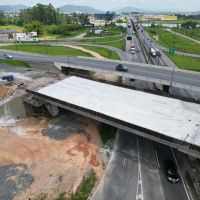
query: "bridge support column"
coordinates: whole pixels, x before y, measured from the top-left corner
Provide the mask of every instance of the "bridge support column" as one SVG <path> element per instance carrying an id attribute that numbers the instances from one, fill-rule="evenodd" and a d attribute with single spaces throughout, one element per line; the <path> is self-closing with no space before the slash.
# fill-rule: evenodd
<path id="1" fill-rule="evenodd" d="M 168 93 L 169 93 L 169 87 L 171 87 L 167 85 L 163 85 L 163 92 Z"/>
<path id="2" fill-rule="evenodd" d="M 169 86 L 168 85 L 158 84 L 160 83 L 155 83 L 154 85 L 157 90 L 162 91 L 166 93 L 169 93 Z"/>

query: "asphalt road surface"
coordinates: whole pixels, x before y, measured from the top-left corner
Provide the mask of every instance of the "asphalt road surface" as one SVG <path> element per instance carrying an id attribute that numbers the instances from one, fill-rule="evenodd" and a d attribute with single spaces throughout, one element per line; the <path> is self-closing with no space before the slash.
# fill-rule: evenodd
<path id="1" fill-rule="evenodd" d="M 176 184 L 169 183 L 167 180 L 163 164 L 164 159 L 173 159 L 172 153 L 170 147 L 165 146 L 140 137 L 135 136 L 134 134 L 119 130 L 118 133 L 113 151 L 105 172 L 104 176 L 94 192 L 91 199 L 94 200 L 163 200 L 188 200 L 188 198 L 182 181 Z"/>
<path id="2" fill-rule="evenodd" d="M 162 56 L 161 57 L 157 57 L 155 58 L 151 57 L 151 61 L 152 60 L 154 64 L 162 66 L 166 66 L 170 68 L 176 67 L 175 66 L 175 64 L 163 53 L 162 52 L 160 46 L 156 44 L 155 43 L 152 39 L 143 28 L 141 24 L 139 22 L 138 27 L 139 25 L 139 29 L 135 29 L 137 30 L 138 36 L 143 44 L 148 51 L 151 47 L 152 48 L 156 49 L 160 51 Z M 200 94 L 196 92 L 188 91 L 189 90 L 174 87 L 170 87 L 170 93 L 177 96 L 188 97 L 196 100 L 200 99 Z M 136 26 L 136 20 L 133 20 L 133 22 Z M 172 80 L 175 81 L 175 79 Z"/>

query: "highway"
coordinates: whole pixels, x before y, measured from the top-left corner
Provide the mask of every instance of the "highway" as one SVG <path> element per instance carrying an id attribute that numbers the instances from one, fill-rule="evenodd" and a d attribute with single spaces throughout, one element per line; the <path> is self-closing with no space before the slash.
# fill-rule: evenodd
<path id="1" fill-rule="evenodd" d="M 65 63 L 68 67 L 71 63 L 71 65 L 84 66 L 93 69 L 105 70 L 111 73 L 113 73 L 127 77 L 136 77 L 141 80 L 146 80 L 150 82 L 155 82 L 167 84 L 169 85 L 171 81 L 172 77 L 172 69 L 165 67 L 157 67 L 153 65 L 149 65 L 138 63 L 123 62 L 129 67 L 129 71 L 124 73 L 120 72 L 117 72 L 115 68 L 117 63 L 120 61 L 108 60 L 99 60 L 91 58 L 70 57 L 54 56 L 49 56 L 41 55 L 26 53 L 12 51 L 8 51 L 0 50 L 1 56 L 4 52 L 8 52 L 13 55 L 15 59 L 27 61 L 44 62 L 58 62 Z M 178 70 L 175 70 L 174 74 L 173 79 L 172 85 L 176 85 L 178 87 L 182 87 L 190 89 L 191 88 L 198 90 L 200 89 L 200 73 L 186 72 Z"/>
<path id="2" fill-rule="evenodd" d="M 94 200 L 139 200 L 188 200 L 187 193 L 185 189 L 182 181 L 177 184 L 168 183 L 165 173 L 163 162 L 166 159 L 173 159 L 172 153 L 170 148 L 136 136 L 130 133 L 118 129 L 118 134 L 116 138 L 114 149 L 112 153 L 103 178 L 100 183 L 95 190 L 91 199 Z"/>
<path id="3" fill-rule="evenodd" d="M 152 47 L 152 48 L 157 49 L 160 51 L 161 55 L 161 57 L 158 57 L 158 56 L 155 58 L 151 57 L 151 59 L 155 65 L 161 65 L 165 67 L 166 66 L 170 68 L 174 68 L 174 66 L 176 71 L 177 69 L 177 68 L 173 62 L 163 53 L 162 52 L 160 45 L 157 45 L 143 28 L 141 24 L 136 22 L 138 21 L 134 19 L 132 19 L 132 23 L 135 27 L 138 25 L 139 27 L 139 29 L 136 28 L 137 33 L 138 33 L 138 37 L 139 37 L 141 42 L 145 47 L 147 51 Z M 199 93 L 193 91 L 180 88 L 178 88 L 174 85 L 176 87 L 170 87 L 170 93 L 177 96 L 188 97 L 196 100 L 200 99 L 200 97 Z"/>

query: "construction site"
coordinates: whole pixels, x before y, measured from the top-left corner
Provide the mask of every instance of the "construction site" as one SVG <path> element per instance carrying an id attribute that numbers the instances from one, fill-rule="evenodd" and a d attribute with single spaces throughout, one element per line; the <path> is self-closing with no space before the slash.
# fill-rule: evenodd
<path id="1" fill-rule="evenodd" d="M 57 110 L 49 108 L 45 103 L 33 99 L 31 95 L 26 92 L 27 88 L 37 89 L 56 82 L 67 77 L 60 73 L 50 73 L 39 70 L 30 70 L 24 69 L 14 73 L 11 68 L 11 72 L 15 77 L 13 81 L 1 81 L 0 92 L 0 180 L 1 184 L 0 189 L 0 200 L 6 200 L 51 199 L 56 199 L 61 194 L 70 199 L 76 192 L 83 181 L 94 173 L 96 178 L 95 185 L 103 177 L 104 170 L 109 158 L 109 149 L 112 145 L 112 141 L 103 144 L 100 134 L 102 123 L 60 108 Z M 6 73 L 9 74 L 9 67 Z M 96 75 L 102 77 L 102 74 Z M 2 75 L 6 74 L 3 71 Z"/>

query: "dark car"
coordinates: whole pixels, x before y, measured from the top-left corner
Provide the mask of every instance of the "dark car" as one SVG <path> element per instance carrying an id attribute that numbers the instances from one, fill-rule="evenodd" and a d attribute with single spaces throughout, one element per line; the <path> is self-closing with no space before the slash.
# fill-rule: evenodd
<path id="1" fill-rule="evenodd" d="M 122 64 L 117 64 L 116 69 L 118 71 L 128 71 L 128 67 L 127 67 Z"/>
<path id="2" fill-rule="evenodd" d="M 160 51 L 157 50 L 156 52 L 156 56 L 161 57 L 161 55 Z"/>
<path id="3" fill-rule="evenodd" d="M 172 183 L 178 183 L 179 181 L 179 175 L 178 177 L 177 169 L 174 162 L 171 160 L 164 160 L 165 169 L 167 177 L 167 180 Z"/>

